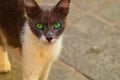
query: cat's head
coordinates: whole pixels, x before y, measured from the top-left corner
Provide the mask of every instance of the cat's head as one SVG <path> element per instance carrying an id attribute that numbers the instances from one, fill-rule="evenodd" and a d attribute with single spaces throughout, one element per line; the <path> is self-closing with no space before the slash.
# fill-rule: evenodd
<path id="1" fill-rule="evenodd" d="M 58 4 L 54 6 L 44 5 L 39 6 L 34 0 L 25 0 L 25 8 L 27 16 L 28 23 L 33 34 L 38 38 L 47 43 L 53 43 L 57 41 L 61 36 L 65 28 L 66 20 L 67 14 L 68 16 L 69 8 L 70 0 L 61 0 L 57 3 Z"/>

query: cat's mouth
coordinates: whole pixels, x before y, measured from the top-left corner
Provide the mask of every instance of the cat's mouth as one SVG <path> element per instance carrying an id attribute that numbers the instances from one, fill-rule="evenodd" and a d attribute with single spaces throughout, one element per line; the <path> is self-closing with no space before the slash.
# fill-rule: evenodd
<path id="1" fill-rule="evenodd" d="M 50 45 L 55 44 L 57 40 L 53 39 L 50 41 L 46 41 L 48 40 L 44 41 L 44 44 Z"/>
<path id="2" fill-rule="evenodd" d="M 53 39 L 50 41 L 43 42 L 46 44 L 53 44 L 57 42 Z"/>
<path id="3" fill-rule="evenodd" d="M 53 44 L 57 42 L 57 39 L 51 38 L 47 38 L 44 36 L 42 36 L 40 40 L 45 44 Z"/>

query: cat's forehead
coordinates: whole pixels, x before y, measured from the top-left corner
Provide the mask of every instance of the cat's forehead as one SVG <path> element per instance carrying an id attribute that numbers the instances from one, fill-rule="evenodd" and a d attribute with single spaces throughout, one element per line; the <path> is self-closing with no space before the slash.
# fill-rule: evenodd
<path id="1" fill-rule="evenodd" d="M 43 5 L 39 5 L 39 6 L 42 11 L 40 11 L 40 17 L 41 15 L 40 21 L 41 19 L 43 23 L 49 22 L 52 23 L 56 20 L 58 20 L 57 17 L 56 15 L 55 17 L 55 13 L 57 13 L 53 10 L 55 7 L 55 5 L 49 4 L 41 4 Z"/>
<path id="2" fill-rule="evenodd" d="M 40 4 L 39 7 L 44 11 L 52 11 L 55 6 L 54 4 L 49 4 L 45 3 L 47 4 Z"/>

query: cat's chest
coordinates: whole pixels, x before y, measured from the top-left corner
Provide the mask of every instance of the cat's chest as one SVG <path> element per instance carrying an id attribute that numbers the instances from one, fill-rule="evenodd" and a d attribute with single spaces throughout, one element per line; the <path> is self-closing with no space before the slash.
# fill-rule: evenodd
<path id="1" fill-rule="evenodd" d="M 31 44 L 29 44 L 33 47 L 29 48 L 29 46 L 25 48 L 27 49 L 25 50 L 28 50 L 28 54 L 31 54 L 34 59 L 39 59 L 37 60 L 42 59 L 46 59 L 51 60 L 56 59 L 59 55 L 61 48 L 62 47 L 58 45 L 50 46 L 40 46 L 36 47 L 38 46 Z"/>

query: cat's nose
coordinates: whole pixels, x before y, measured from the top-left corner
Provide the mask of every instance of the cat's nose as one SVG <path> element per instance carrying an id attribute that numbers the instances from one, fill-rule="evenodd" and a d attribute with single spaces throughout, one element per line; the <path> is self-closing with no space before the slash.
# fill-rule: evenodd
<path id="1" fill-rule="evenodd" d="M 46 34 L 46 38 L 50 43 L 53 38 L 53 33 L 50 31 L 49 30 Z"/>
<path id="2" fill-rule="evenodd" d="M 46 38 L 50 43 L 53 38 L 54 37 L 52 37 L 46 37 Z"/>

